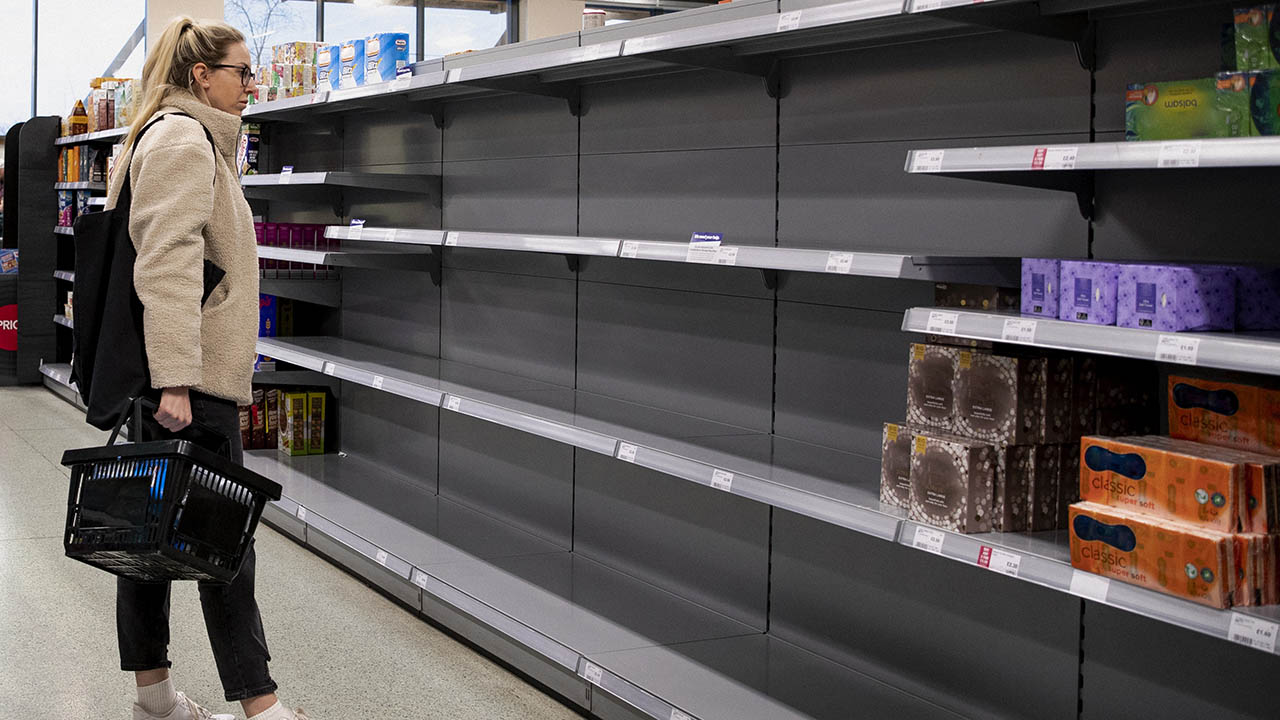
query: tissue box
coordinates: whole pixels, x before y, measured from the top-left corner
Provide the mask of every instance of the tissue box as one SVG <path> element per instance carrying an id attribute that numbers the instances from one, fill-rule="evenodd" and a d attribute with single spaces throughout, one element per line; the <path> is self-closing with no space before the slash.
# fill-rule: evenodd
<path id="1" fill-rule="evenodd" d="M 955 384 L 960 349 L 939 345 L 928 345 L 916 343 L 911 345 L 909 362 L 907 421 L 912 424 L 951 431 L 955 426 L 956 399 Z"/>
<path id="2" fill-rule="evenodd" d="M 1243 266 L 1232 267 L 1235 274 L 1236 292 L 1236 327 L 1240 330 L 1269 330 L 1280 329 L 1280 269 Z"/>
<path id="3" fill-rule="evenodd" d="M 1263 389 L 1251 385 L 1210 381 L 1174 375 L 1168 377 L 1168 420 L 1169 434 L 1173 437 L 1244 450 L 1255 451 L 1262 449 Z"/>
<path id="4" fill-rule="evenodd" d="M 1021 313 L 1057 319 L 1059 315 L 1059 305 L 1058 286 L 1061 262 L 1053 259 L 1023 258 L 1021 266 Z"/>
<path id="5" fill-rule="evenodd" d="M 340 88 L 341 66 L 340 60 L 341 54 L 341 47 L 336 45 L 328 45 L 320 48 L 317 53 L 317 89 L 323 91 L 336 89 Z"/>
<path id="6" fill-rule="evenodd" d="M 1257 136 L 1271 136 L 1280 135 L 1280 83 L 1280 69 L 1249 73 L 1250 103 L 1252 125 L 1251 134 Z M 1280 33 L 1279 28 L 1274 32 Z"/>
<path id="7" fill-rule="evenodd" d="M 1280 68 L 1277 53 L 1280 49 L 1272 46 L 1277 39 L 1271 27 L 1276 9 L 1275 3 L 1234 9 L 1234 42 L 1236 53 L 1236 70 L 1243 71 L 1274 69 Z"/>
<path id="8" fill-rule="evenodd" d="M 1061 445 L 1035 445 L 1033 449 L 1033 471 L 1025 487 L 1025 493 L 1027 508 L 1027 526 L 1023 529 L 1033 531 L 1052 530 L 1058 527 L 1058 513 L 1061 477 Z"/>
<path id="9" fill-rule="evenodd" d="M 1057 516 L 1053 529 L 1063 529 L 1068 526 L 1069 507 L 1081 500 L 1079 462 L 1081 455 L 1081 442 L 1077 441 L 1073 443 L 1055 446 L 1053 458 L 1057 460 L 1058 471 L 1056 475 L 1057 488 Z M 1032 529 L 1050 529 L 1049 527 Z"/>
<path id="10" fill-rule="evenodd" d="M 1002 532 L 1020 532 L 1029 529 L 1029 491 L 1036 474 L 1036 446 L 1023 445 L 999 447 L 995 448 L 996 469 L 994 482 L 992 522 L 992 530 Z"/>
<path id="11" fill-rule="evenodd" d="M 1070 544 L 1072 565 L 1076 568 L 1218 608 L 1229 607 L 1235 582 L 1234 541 L 1231 535 L 1160 519 L 1129 513 L 1095 503 L 1081 502 L 1070 508 Z"/>
<path id="12" fill-rule="evenodd" d="M 334 88 L 348 89 L 366 85 L 365 64 L 365 39 L 357 39 L 344 42 L 339 47 L 338 73 L 339 79 Z"/>
<path id="13" fill-rule="evenodd" d="M 1176 446 L 1164 441 L 1169 439 L 1155 436 L 1131 438 L 1088 437 L 1083 440 L 1080 464 L 1080 495 L 1083 500 L 1228 532 L 1238 530 L 1243 513 L 1246 475 L 1244 466 L 1204 445 Z"/>
<path id="14" fill-rule="evenodd" d="M 1126 94 L 1126 140 L 1139 141 L 1242 137 L 1252 135 L 1251 84 L 1247 73 L 1221 73 L 1214 77 L 1185 81 L 1130 84 Z"/>
<path id="15" fill-rule="evenodd" d="M 1059 294 L 1059 319 L 1069 321 L 1101 325 L 1114 325 L 1116 320 L 1117 291 L 1120 266 L 1116 264 L 1091 261 L 1062 261 Z"/>
<path id="16" fill-rule="evenodd" d="M 909 426 L 889 423 L 885 423 L 882 435 L 882 456 L 880 502 L 905 509 L 910 509 L 911 487 L 910 472 L 913 435 Z"/>
<path id="17" fill-rule="evenodd" d="M 986 285 L 955 283 L 936 283 L 935 288 L 935 306 L 942 307 L 964 308 L 968 309 L 1005 311 L 1019 309 L 1019 296 L 1015 289 Z"/>
<path id="18" fill-rule="evenodd" d="M 993 443 L 1028 444 L 1043 441 L 1047 362 L 1045 358 L 1004 356 L 960 349 L 958 356 L 955 390 L 955 433 Z"/>
<path id="19" fill-rule="evenodd" d="M 922 432 L 914 436 L 911 460 L 911 481 L 912 487 L 910 519 L 961 533 L 987 532 L 991 530 L 996 460 L 994 447 L 987 443 L 941 434 Z"/>
<path id="20" fill-rule="evenodd" d="M 409 65 L 409 35 L 405 33 L 381 33 L 368 36 L 365 40 L 365 55 L 366 59 L 365 80 L 367 84 L 386 82 L 395 79 L 397 72 Z"/>
<path id="21" fill-rule="evenodd" d="M 1280 476 L 1280 457 L 1247 451 L 1208 445 L 1187 440 L 1157 436 L 1147 440 L 1162 447 L 1189 454 L 1202 454 L 1243 465 L 1245 480 L 1239 511 L 1239 529 L 1248 532 L 1267 533 L 1279 530 L 1276 502 Z"/>
<path id="22" fill-rule="evenodd" d="M 1168 332 L 1199 330 L 1231 330 L 1235 328 L 1236 281 L 1231 269 L 1200 266 L 1125 265 L 1120 268 L 1117 296 L 1116 324 L 1122 327 L 1151 329 Z"/>

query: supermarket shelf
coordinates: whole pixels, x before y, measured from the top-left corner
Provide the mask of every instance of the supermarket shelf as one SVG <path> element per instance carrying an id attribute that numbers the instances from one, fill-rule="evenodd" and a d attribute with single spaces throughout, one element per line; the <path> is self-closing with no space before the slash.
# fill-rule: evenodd
<path id="1" fill-rule="evenodd" d="M 422 250 L 394 249 L 371 247 L 357 249 L 349 248 L 322 251 L 263 246 L 258 246 L 257 250 L 259 259 L 271 259 L 325 266 L 383 269 L 416 270 L 430 270 L 434 261 L 430 253 Z M 277 282 L 303 282 L 291 279 Z"/>
<path id="2" fill-rule="evenodd" d="M 55 140 L 55 146 L 72 145 L 102 142 L 114 144 L 123 140 L 131 129 L 127 127 L 117 128 L 89 133 L 62 137 Z"/>
<path id="3" fill-rule="evenodd" d="M 74 236 L 74 231 L 73 227 L 67 226 L 55 226 L 54 231 L 52 231 L 56 234 L 61 235 Z"/>
<path id="4" fill-rule="evenodd" d="M 74 393 L 78 393 L 75 383 L 71 379 L 71 367 L 69 363 L 42 363 L 39 368 L 42 375 L 49 380 L 69 390 Z"/>
<path id="5" fill-rule="evenodd" d="M 260 293 L 278 296 L 329 307 L 339 307 L 341 303 L 341 279 L 295 279 L 259 278 Z"/>
<path id="6" fill-rule="evenodd" d="M 335 172 L 295 172 L 286 174 L 264 174 L 246 175 L 241 178 L 241 184 L 245 189 L 321 186 L 389 191 L 409 193 L 427 193 L 433 176 L 417 174 Z"/>
<path id="7" fill-rule="evenodd" d="M 105 183 L 97 182 L 57 182 L 54 186 L 54 190 L 61 190 L 107 191 L 107 187 Z"/>
<path id="8" fill-rule="evenodd" d="M 721 423 L 655 409 L 615 399 L 452 362 L 414 356 L 336 338 L 312 337 L 308 338 L 259 338 L 257 352 L 290 364 L 566 444 L 633 463 L 652 470 L 888 540 L 894 539 L 903 514 L 879 503 L 877 462 L 869 459 Z M 820 476 L 821 468 L 842 468 L 838 477 Z M 872 483 L 861 486 L 849 478 L 866 478 Z"/>
<path id="9" fill-rule="evenodd" d="M 75 279 L 75 273 L 71 271 L 56 270 L 53 274 L 54 277 L 61 280 L 74 283 Z"/>
<path id="10" fill-rule="evenodd" d="M 1163 333 L 1157 331 L 1093 325 L 991 312 L 966 311 L 948 308 L 916 307 L 906 311 L 902 327 L 906 331 L 1091 353 L 1274 375 L 1280 374 L 1280 333 Z"/>
<path id="11" fill-rule="evenodd" d="M 1156 141 L 1065 144 L 912 150 L 908 152 L 906 169 L 909 173 L 950 175 L 996 173 L 1033 173 L 1050 176 L 1095 171 L 1120 170 L 1158 170 L 1196 168 L 1234 168 L 1280 166 L 1280 138 L 1271 137 L 1192 140 L 1160 142 Z"/>
<path id="12" fill-rule="evenodd" d="M 53 316 L 53 321 L 57 324 L 69 328 L 74 328 L 74 324 L 73 320 L 68 318 L 62 314 L 57 314 Z"/>
<path id="13" fill-rule="evenodd" d="M 105 207 L 106 203 L 106 197 L 94 197 L 89 199 L 87 204 L 90 206 L 101 207 Z"/>
<path id="14" fill-rule="evenodd" d="M 285 121 L 296 119 L 305 119 L 313 117 L 314 113 L 308 112 L 313 106 L 327 102 L 329 93 L 322 91 L 313 94 L 299 97 L 287 98 L 248 106 L 242 113 L 242 118 L 247 122 L 252 122 L 264 120 Z"/>
<path id="15" fill-rule="evenodd" d="M 861 276 L 1009 285 L 1016 284 L 1019 274 L 1019 260 L 1014 258 L 836 251 L 812 249 L 725 245 L 712 264 L 784 271 L 810 272 Z M 329 226 L 325 237 L 347 240 L 517 251 L 586 256 L 599 256 L 698 264 L 688 259 L 689 244 L 685 242 L 650 241 L 550 235 L 338 226 Z"/>

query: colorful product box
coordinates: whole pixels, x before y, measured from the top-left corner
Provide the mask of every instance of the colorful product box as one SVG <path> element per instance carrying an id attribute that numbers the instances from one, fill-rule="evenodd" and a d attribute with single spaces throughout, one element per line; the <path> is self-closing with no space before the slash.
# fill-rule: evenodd
<path id="1" fill-rule="evenodd" d="M 1080 460 L 1080 495 L 1082 500 L 1228 532 L 1239 529 L 1244 506 L 1246 472 L 1243 465 L 1215 455 L 1206 445 L 1193 452 L 1188 448 L 1174 449 L 1156 438 L 1110 438 L 1094 436 L 1083 439 Z"/>
<path id="2" fill-rule="evenodd" d="M 253 447 L 252 442 L 252 423 L 249 406 L 239 406 L 238 409 L 241 438 L 243 449 L 249 449 Z"/>
<path id="3" fill-rule="evenodd" d="M 1047 360 L 1042 357 L 1013 357 L 959 349 L 956 367 L 955 398 L 955 433 L 993 443 L 1029 444 L 1043 441 L 1045 395 L 1047 383 Z"/>
<path id="4" fill-rule="evenodd" d="M 265 448 L 266 426 L 264 399 L 264 390 L 255 388 L 252 392 L 252 403 L 249 407 L 251 426 L 251 443 L 249 447 L 256 449 Z"/>
<path id="5" fill-rule="evenodd" d="M 348 89 L 362 86 L 366 84 L 365 68 L 365 39 L 357 39 L 344 42 L 339 46 L 338 75 L 339 81 L 335 88 Z"/>
<path id="6" fill-rule="evenodd" d="M 1230 534 L 1137 514 L 1090 502 L 1072 505 L 1069 518 L 1071 559 L 1073 567 L 1103 576 L 1194 601 L 1214 608 L 1225 608 L 1230 605 L 1236 576 L 1234 540 Z"/>
<path id="7" fill-rule="evenodd" d="M 1121 266 L 1117 295 L 1117 325 L 1121 327 L 1150 329 L 1169 332 L 1209 330 L 1231 330 L 1235 328 L 1236 279 L 1230 268 L 1201 266 L 1179 266 L 1134 264 Z"/>
<path id="8" fill-rule="evenodd" d="M 322 91 L 336 89 L 340 86 L 341 65 L 340 61 L 341 49 L 338 45 L 328 45 L 319 49 L 317 56 L 317 88 Z"/>
<path id="9" fill-rule="evenodd" d="M 58 191 L 57 195 L 58 201 L 58 219 L 57 224 L 61 227 L 70 227 L 74 225 L 76 204 L 75 203 L 75 193 L 72 191 Z"/>
<path id="10" fill-rule="evenodd" d="M 960 350 L 954 347 L 915 343 L 910 347 L 909 365 L 907 421 L 913 425 L 949 431 L 955 429 L 956 398 L 955 383 Z"/>
<path id="11" fill-rule="evenodd" d="M 1024 258 L 1021 265 L 1021 311 L 1024 314 L 1058 319 L 1059 298 L 1058 289 L 1061 261 L 1056 259 Z"/>
<path id="12" fill-rule="evenodd" d="M 1234 13 L 1234 39 L 1236 70 L 1245 71 L 1275 69 L 1280 68 L 1280 48 L 1276 44 L 1278 37 L 1271 24 L 1275 21 L 1276 4 L 1272 3 L 1257 6 L 1237 8 Z"/>
<path id="13" fill-rule="evenodd" d="M 365 73 L 365 83 L 370 84 L 387 82 L 396 78 L 398 72 L 409 66 L 409 35 L 405 33 L 381 33 L 368 36 L 364 41 L 366 62 Z"/>
<path id="14" fill-rule="evenodd" d="M 286 455 L 295 456 L 308 454 L 308 437 L 309 421 L 307 409 L 308 394 L 304 392 L 283 393 L 280 419 L 279 450 Z"/>
<path id="15" fill-rule="evenodd" d="M 325 450 L 326 398 L 326 392 L 307 392 L 307 454 L 323 454 Z"/>
<path id="16" fill-rule="evenodd" d="M 901 424 L 885 423 L 882 434 L 882 458 L 880 496 L 881 503 L 904 509 L 910 509 L 911 487 L 910 472 L 913 435 L 909 425 Z"/>
<path id="17" fill-rule="evenodd" d="M 1120 264 L 1090 261 L 1063 260 L 1061 264 L 1059 295 L 1059 319 L 1069 321 L 1101 325 L 1114 325 L 1116 320 L 1117 293 Z"/>
<path id="18" fill-rule="evenodd" d="M 265 448 L 277 448 L 279 443 L 280 390 L 273 388 L 265 391 L 264 405 L 265 409 Z"/>
<path id="19" fill-rule="evenodd" d="M 1236 327 L 1240 330 L 1271 330 L 1280 329 L 1280 269 L 1245 266 L 1232 267 L 1235 273 L 1236 287 Z"/>
<path id="20" fill-rule="evenodd" d="M 1129 84 L 1126 96 L 1126 140 L 1139 141 L 1242 137 L 1252 135 L 1251 84 L 1247 73 L 1221 73 L 1215 77 L 1184 81 Z"/>
<path id="21" fill-rule="evenodd" d="M 909 519 L 961 533 L 989 532 L 992 526 L 996 457 L 995 448 L 988 443 L 937 433 L 923 431 L 914 435 L 911 462 L 912 495 Z"/>
<path id="22" fill-rule="evenodd" d="M 16 249 L 0 249 L 0 274 L 17 274 L 19 265 L 19 251 Z"/>
<path id="23" fill-rule="evenodd" d="M 1152 436 L 1143 439 L 1161 447 L 1188 454 L 1198 454 L 1240 464 L 1244 467 L 1245 479 L 1245 488 L 1239 513 L 1239 529 L 1247 532 L 1268 533 L 1280 530 L 1280 520 L 1277 516 L 1277 494 L 1280 490 L 1280 456 L 1276 456 L 1204 444 L 1188 440 L 1159 436 Z"/>
<path id="24" fill-rule="evenodd" d="M 1170 375 L 1168 379 L 1168 433 L 1173 437 L 1214 445 L 1252 451 L 1262 451 L 1264 403 L 1264 391 L 1259 387 L 1243 384 L 1220 382 Z"/>

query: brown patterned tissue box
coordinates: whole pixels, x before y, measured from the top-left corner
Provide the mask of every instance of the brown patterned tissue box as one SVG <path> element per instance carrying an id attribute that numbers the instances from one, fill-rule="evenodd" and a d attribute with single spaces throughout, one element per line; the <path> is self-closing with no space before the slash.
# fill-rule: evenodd
<path id="1" fill-rule="evenodd" d="M 996 448 L 996 468 L 993 506 L 992 529 L 999 532 L 1020 532 L 1028 529 L 1029 515 L 1029 490 L 1036 469 L 1035 458 L 1036 446 L 1022 445 Z"/>
<path id="2" fill-rule="evenodd" d="M 935 283 L 935 305 L 939 307 L 962 308 L 974 310 L 1009 311 L 1019 311 L 1021 302 L 1019 290 L 1015 288 L 1003 288 L 994 286 L 958 283 Z"/>
<path id="3" fill-rule="evenodd" d="M 910 470 L 913 435 L 910 427 L 902 424 L 885 423 L 882 435 L 882 459 L 880 497 L 882 503 L 905 509 L 910 509 L 911 487 Z"/>
<path id="4" fill-rule="evenodd" d="M 980 352 L 960 351 L 957 364 L 955 432 L 992 443 L 1033 444 L 1044 440 L 1047 375 L 1047 360 L 1042 357 L 1013 357 Z"/>
<path id="5" fill-rule="evenodd" d="M 909 424 L 949 431 L 955 427 L 955 376 L 960 350 L 954 347 L 916 343 L 911 345 L 909 359 L 907 420 Z"/>
<path id="6" fill-rule="evenodd" d="M 984 442 L 935 433 L 921 433 L 914 436 L 911 459 L 911 478 L 912 492 L 909 516 L 911 520 L 962 533 L 986 532 L 991 531 L 996 459 L 994 447 Z"/>
<path id="7" fill-rule="evenodd" d="M 1027 529 L 1033 531 L 1055 530 L 1058 526 L 1058 510 L 1062 477 L 1062 445 L 1036 445 L 1034 453 L 1034 471 L 1028 487 L 1028 520 Z"/>

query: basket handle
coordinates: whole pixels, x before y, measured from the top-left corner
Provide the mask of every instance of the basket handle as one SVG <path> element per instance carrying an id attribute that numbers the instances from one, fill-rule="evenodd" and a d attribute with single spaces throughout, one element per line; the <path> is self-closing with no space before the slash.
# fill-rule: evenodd
<path id="1" fill-rule="evenodd" d="M 122 428 L 132 413 L 134 432 L 139 432 L 142 425 L 142 407 L 146 406 L 153 410 L 158 410 L 158 403 L 144 396 L 137 396 L 131 400 L 121 413 L 106 445 L 114 445 Z M 221 432 L 207 424 L 193 420 L 188 429 L 195 430 L 221 442 L 218 453 L 230 457 L 231 439 Z"/>

